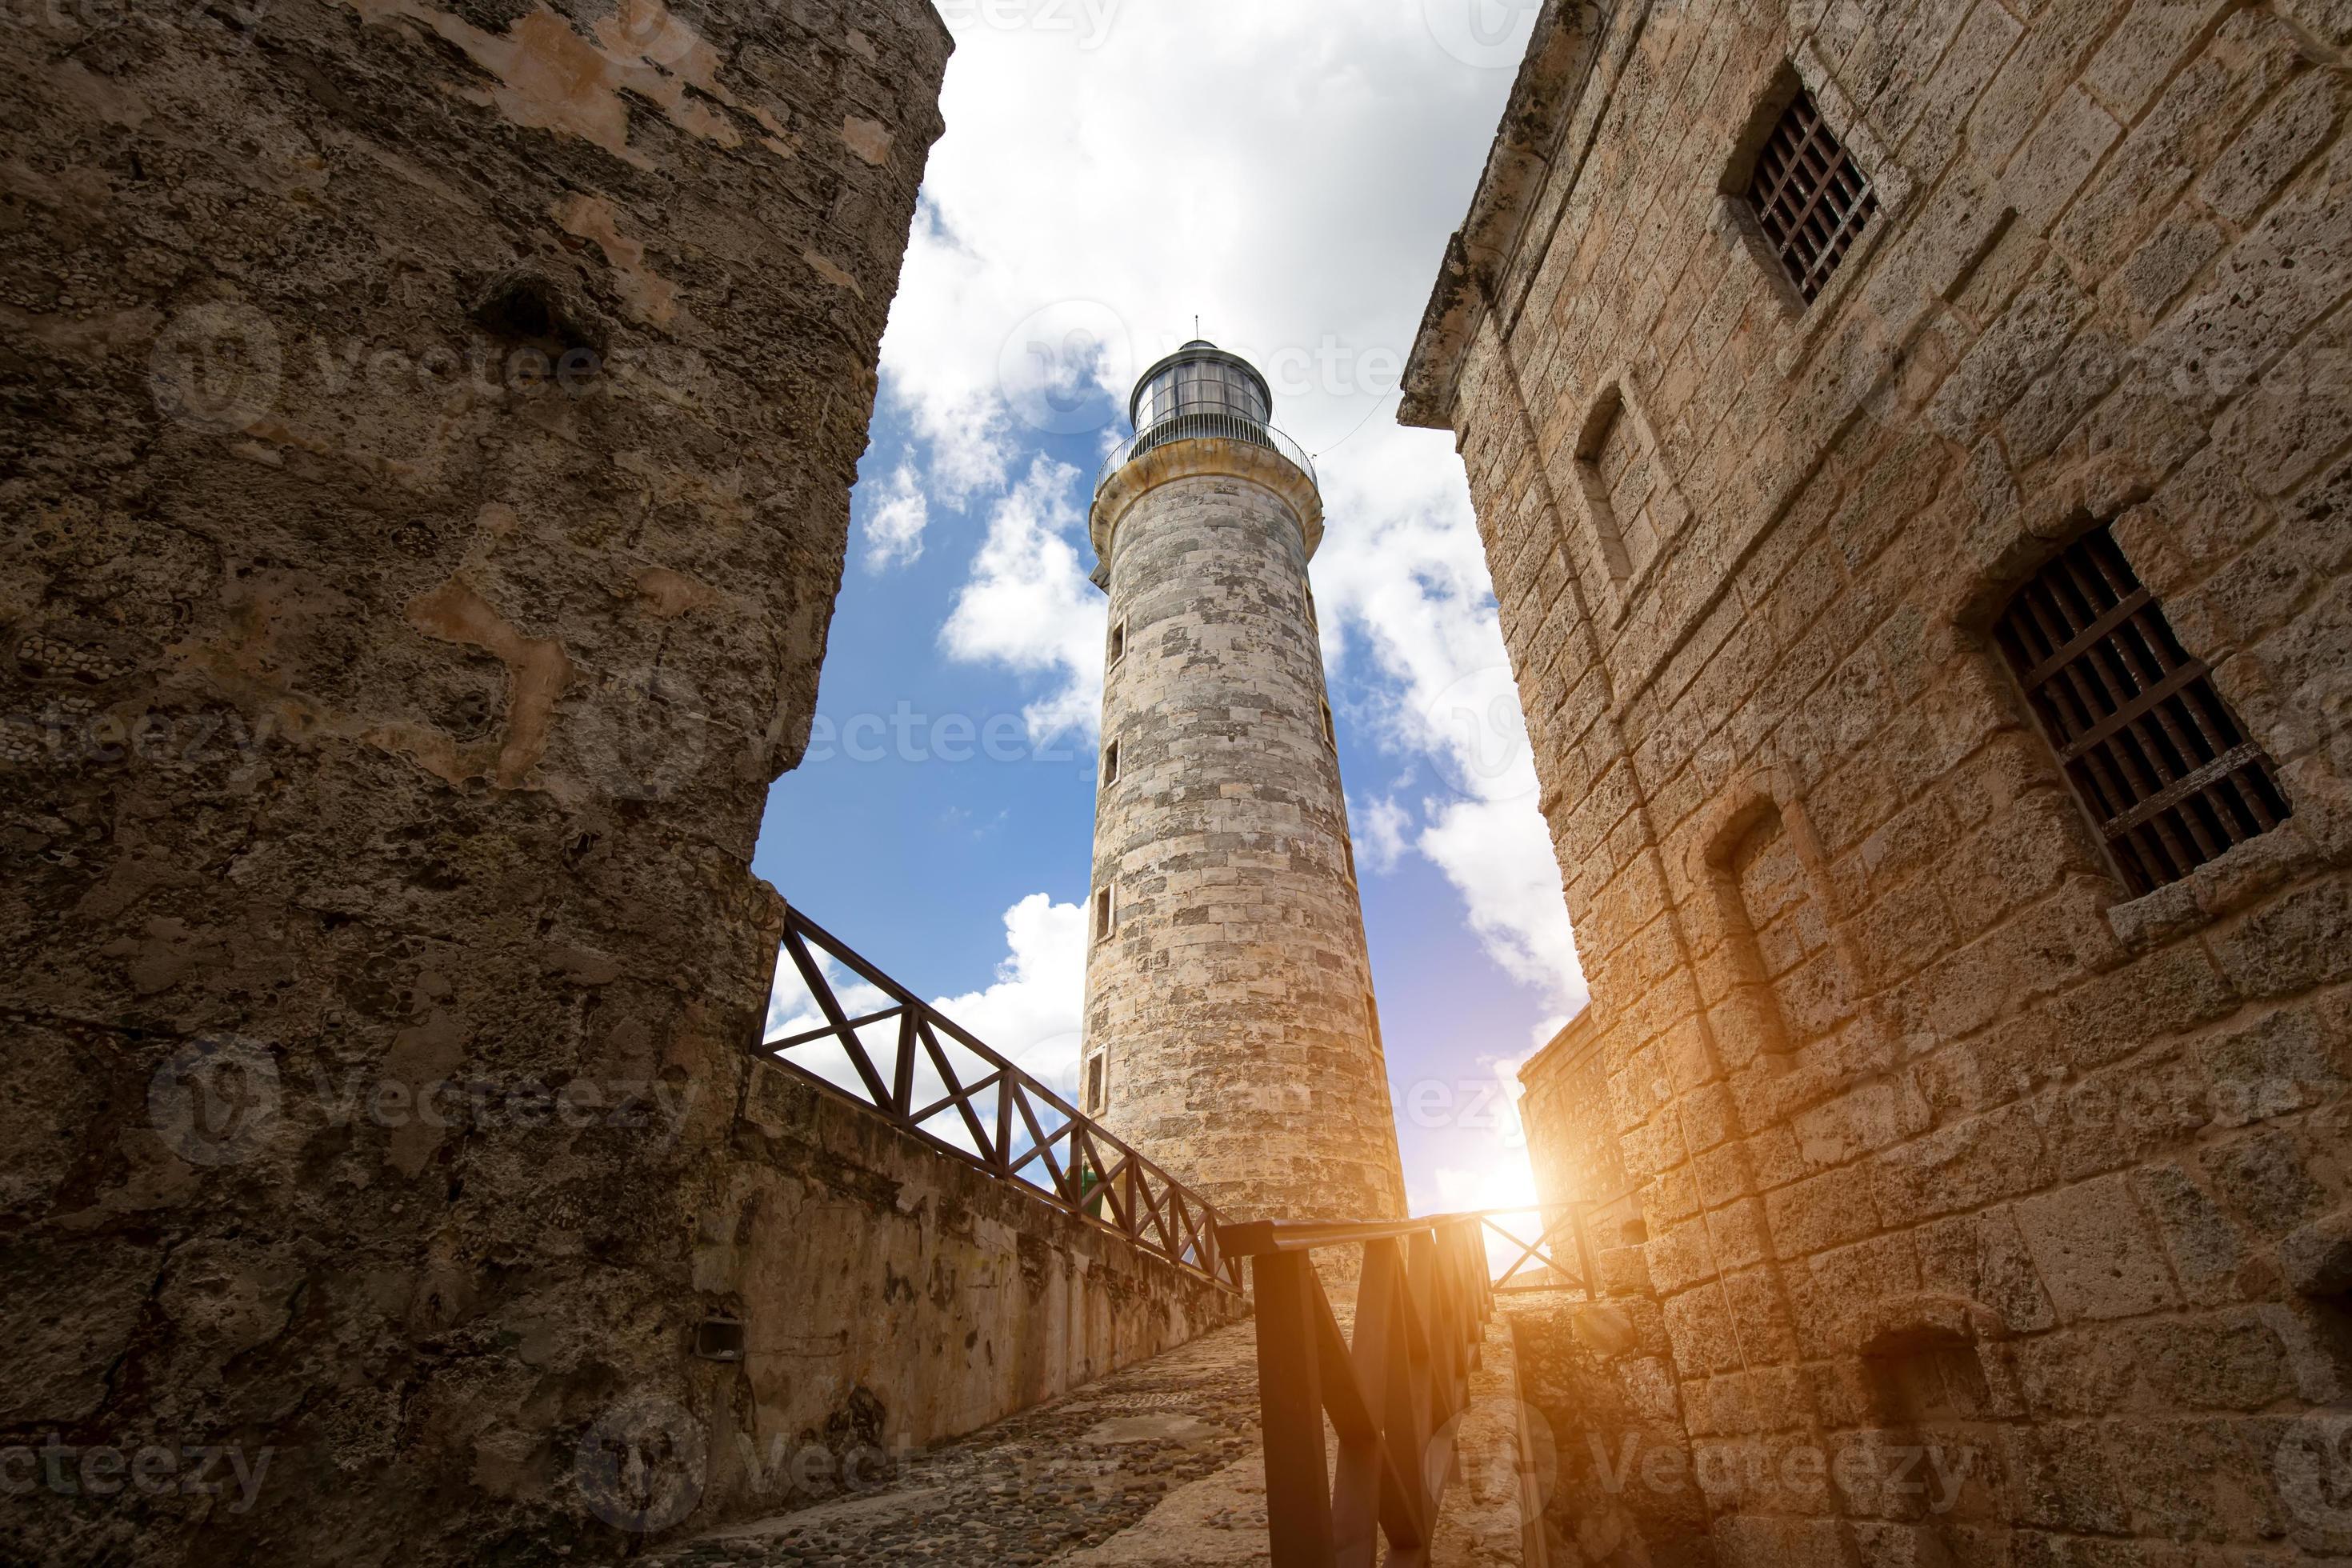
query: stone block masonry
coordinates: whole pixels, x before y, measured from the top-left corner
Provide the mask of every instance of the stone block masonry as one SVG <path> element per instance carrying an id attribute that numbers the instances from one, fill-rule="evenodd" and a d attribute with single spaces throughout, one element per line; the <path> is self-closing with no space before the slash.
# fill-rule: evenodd
<path id="1" fill-rule="evenodd" d="M 1643 1210 L 1634 1345 L 1670 1378 L 1643 1418 L 1673 1418 L 1705 1478 L 1708 1550 L 1722 1563 L 2261 1563 L 2350 1552 L 2345 1279 L 2352 1058 L 2352 174 L 2346 15 L 2312 0 L 1684 5 L 1547 5 L 1469 220 L 1452 248 L 1408 376 L 1405 419 L 1454 429 L 1468 472 L 1593 1002 L 1602 1089 L 1542 1104 L 1581 1123 L 1559 1148 L 1614 1137 Z M 1861 226 L 1809 303 L 1749 204 L 1759 151 L 1801 100 L 1872 184 Z M 2145 595 L 2023 666 L 1999 631 L 2011 605 L 2104 531 Z M 2160 655 L 2171 682 L 2136 757 L 2060 742 L 2051 702 L 2110 703 L 2147 684 Z M 1874 1446 L 1966 1460 L 1961 1485 L 1906 1491 L 1835 1467 Z M 2259 766 L 2286 805 L 2232 825 L 2164 814 Z M 2169 791 L 2149 757 L 2231 725 L 2243 742 Z M 2153 879 L 2108 843 L 2158 820 L 2194 863 Z"/>
<path id="2" fill-rule="evenodd" d="M 592 1436 L 645 1407 L 690 1412 L 700 1449 L 744 1372 L 693 1353 L 700 1324 L 752 1316 L 698 1250 L 719 1218 L 776 931 L 772 899 L 747 872 L 769 785 L 804 745 L 891 301 L 950 42 L 921 0 L 796 0 L 763 6 L 311 0 L 274 6 L 10 7 L 0 131 L 0 1005 L 10 1025 L 0 1061 L 0 1443 L 270 1454 L 252 1500 L 97 1473 L 7 1499 L 0 1556 L 21 1563 L 527 1563 L 610 1558 L 629 1542 L 579 1482 Z"/>
<path id="3" fill-rule="evenodd" d="M 1234 1322 L 1247 1311 L 1243 1295 L 1133 1247 L 1122 1235 L 1037 1200 L 1020 1186 L 938 1153 L 857 1105 L 779 1067 L 761 1063 L 746 1093 L 721 1190 L 705 1210 L 693 1259 L 698 1284 L 742 1304 L 745 1374 L 709 1410 L 714 1464 L 698 1518 L 706 1522 L 802 1508 L 861 1484 L 853 1461 L 881 1462 L 880 1470 L 941 1439 L 963 1436 Z"/>
<path id="4" fill-rule="evenodd" d="M 1158 447 L 1128 467 L 1096 505 L 1097 544 L 1108 563 L 1114 656 L 1107 675 L 1103 737 L 1118 755 L 1098 793 L 1095 856 L 1097 927 L 1087 974 L 1087 1058 L 1105 1124 L 1217 1205 L 1227 1218 L 1359 1219 L 1402 1215 L 1404 1193 L 1340 778 L 1306 567 L 1322 517 L 1311 479 L 1268 448 L 1237 441 L 1196 438 Z"/>

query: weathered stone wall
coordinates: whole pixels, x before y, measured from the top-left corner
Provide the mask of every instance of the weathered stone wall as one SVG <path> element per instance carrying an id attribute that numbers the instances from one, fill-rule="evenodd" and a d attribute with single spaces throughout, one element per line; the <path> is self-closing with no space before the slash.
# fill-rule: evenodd
<path id="1" fill-rule="evenodd" d="M 2260 1552 L 2343 1552 L 2347 1334 L 2343 1299 L 2352 817 L 2347 810 L 2352 365 L 2352 144 L 2342 134 L 2352 18 L 2338 5 L 2097 0 L 2037 6 L 1973 4 L 1550 5 L 1411 371 L 1406 417 L 1454 427 L 1466 462 L 1610 1069 L 1610 1108 L 1652 1232 L 1647 1250 L 1693 1441 L 1742 1446 L 1768 1481 L 1715 1500 L 1714 1541 L 1727 1563 L 2249 1561 Z M 2280 772 L 2294 819 L 2151 897 L 2127 894 L 1987 633 L 2014 588 L 2084 529 L 2104 521 Z M 1725 191 L 1792 70 L 1876 184 L 1884 208 L 1817 303 L 1800 301 Z M 1603 548 L 1579 448 L 1610 398 L 1651 468 L 1654 550 L 1639 565 Z M 1972 1459 L 1960 1496 L 1787 1479 L 1861 1435 Z"/>
<path id="2" fill-rule="evenodd" d="M 803 1505 L 844 1487 L 870 1483 L 910 1449 L 970 1432 L 1242 1318 L 1243 1296 L 1137 1248 L 1121 1237 L 900 1132 L 870 1110 L 772 1064 L 760 1064 L 748 1089 L 722 1184 L 705 1210 L 693 1261 L 698 1281 L 745 1323 L 743 1368 L 709 1405 L 712 1464 L 704 1515 L 723 1518 Z"/>
<path id="3" fill-rule="evenodd" d="M 1608 1062 L 1595 1013 L 1590 1006 L 1518 1069 L 1524 1093 L 1517 1109 L 1528 1138 L 1528 1155 L 1549 1224 L 1581 1223 L 1584 1248 L 1603 1248 L 1643 1239 L 1638 1190 L 1627 1175 L 1608 1095 Z M 1560 1257 L 1575 1257 L 1574 1249 L 1563 1249 Z"/>
<path id="4" fill-rule="evenodd" d="M 9 1023 L 0 1092 L 0 1445 L 63 1447 L 64 1479 L 9 1498 L 2 1556 L 19 1562 L 536 1562 L 621 1545 L 574 1476 L 583 1440 L 648 1400 L 702 1412 L 738 1375 L 688 1349 L 723 1283 L 696 1276 L 696 1236 L 713 1222 L 774 941 L 773 906 L 746 869 L 769 784 L 804 744 L 891 298 L 950 44 L 920 0 L 713 7 L 306 0 L 272 6 L 13 7 L 0 25 L 14 61 L 0 91 L 0 368 L 9 415 L 0 437 L 0 939 Z M 133 1484 L 72 1454 L 225 1447 L 268 1468 L 250 1500 L 168 1469 Z"/>
<path id="5" fill-rule="evenodd" d="M 1551 1292 L 1503 1300 L 1500 1310 L 1511 1338 L 1525 1463 L 1533 1479 L 1549 1568 L 1604 1564 L 1618 1568 L 1713 1568 L 1708 1508 L 1686 1432 L 1659 1306 L 1633 1290 L 1621 1289 L 1619 1300 L 1579 1303 Z M 1617 1257 L 1620 1287 L 1628 1258 Z"/>
<path id="6" fill-rule="evenodd" d="M 1238 443 L 1194 439 L 1159 448 L 1132 465 L 1097 507 L 1097 532 L 1109 564 L 1110 618 L 1125 643 L 1107 671 L 1103 744 L 1118 748 L 1118 776 L 1098 791 L 1094 888 L 1110 892 L 1112 931 L 1089 954 L 1086 1059 L 1104 1062 L 1105 1124 L 1234 1217 L 1377 1218 L 1404 1214 L 1401 1169 L 1336 751 L 1326 732 L 1327 690 L 1309 597 L 1307 561 L 1322 521 L 1311 483 L 1271 451 Z"/>

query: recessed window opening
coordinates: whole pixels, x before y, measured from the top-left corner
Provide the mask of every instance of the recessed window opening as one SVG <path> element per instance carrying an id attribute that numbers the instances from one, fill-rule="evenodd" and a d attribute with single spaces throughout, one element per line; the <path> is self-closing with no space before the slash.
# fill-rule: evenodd
<path id="1" fill-rule="evenodd" d="M 1588 415 L 1575 447 L 1576 471 L 1605 568 L 1613 581 L 1622 584 L 1654 556 L 1662 531 L 1654 514 L 1664 489 L 1662 474 L 1635 434 L 1622 386 L 1612 384 L 1604 391 Z"/>
<path id="2" fill-rule="evenodd" d="M 1088 1114 L 1098 1114 L 1107 1109 L 1107 1058 L 1097 1055 L 1088 1060 L 1085 1100 Z"/>
<path id="3" fill-rule="evenodd" d="M 1323 737 L 1328 746 L 1336 751 L 1337 747 L 1335 719 L 1329 703 L 1327 699 L 1320 703 L 1320 715 Z"/>
<path id="4" fill-rule="evenodd" d="M 2105 526 L 2076 542 L 2017 592 L 1996 626 L 1996 638 L 2073 788 L 2132 889 L 2150 893 L 2288 819 L 2293 812 L 2265 751 L 2252 740 L 2210 677 L 2209 665 L 2184 649 L 2157 598 L 2139 580 Z"/>
<path id="5" fill-rule="evenodd" d="M 1878 211 L 1879 200 L 1866 174 L 1831 131 L 1810 93 L 1801 89 L 1764 143 L 1747 189 L 1747 197 L 1766 240 L 1807 304 L 1815 300 Z"/>
<path id="6" fill-rule="evenodd" d="M 1103 782 L 1106 786 L 1116 784 L 1120 776 L 1120 749 L 1118 741 L 1111 741 L 1104 748 Z"/>
<path id="7" fill-rule="evenodd" d="M 1110 628 L 1108 663 L 1117 665 L 1123 658 L 1126 650 L 1127 634 L 1126 623 L 1122 620 L 1114 624 Z"/>
<path id="8" fill-rule="evenodd" d="M 1096 937 L 1098 942 L 1109 940 L 1114 933 L 1114 908 L 1112 889 L 1107 887 L 1097 890 L 1095 901 L 1095 919 Z"/>

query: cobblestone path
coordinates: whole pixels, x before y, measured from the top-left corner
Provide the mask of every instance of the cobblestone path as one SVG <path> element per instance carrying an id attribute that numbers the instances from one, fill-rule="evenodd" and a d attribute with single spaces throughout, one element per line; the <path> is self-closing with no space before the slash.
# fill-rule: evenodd
<path id="1" fill-rule="evenodd" d="M 970 1568 L 1051 1563 L 1074 1568 L 1248 1568 L 1268 1563 L 1263 1458 L 1258 1440 L 1255 1326 L 1244 1322 L 1092 1384 L 1068 1396 L 912 1458 L 886 1487 L 761 1521 L 727 1528 L 646 1560 L 667 1568 L 863 1568 L 931 1563 Z M 1509 1333 L 1500 1312 L 1489 1326 L 1469 1408 L 1456 1434 L 1455 1478 L 1446 1495 L 1432 1568 L 1496 1568 L 1519 1563 L 1517 1479 Z"/>
<path id="2" fill-rule="evenodd" d="M 1093 1558 L 1088 1552 L 1139 1523 L 1171 1494 L 1230 1470 L 1245 1473 L 1249 1492 L 1238 1492 L 1229 1525 L 1243 1555 L 1219 1555 L 1217 1562 L 1263 1561 L 1265 1522 L 1257 1430 L 1255 1328 L 1246 1321 L 1087 1385 L 1064 1399 L 1013 1416 L 969 1437 L 911 1457 L 888 1486 L 762 1521 L 733 1527 L 649 1559 L 668 1568 L 837 1568 L 929 1563 L 974 1568 L 1067 1562 L 1148 1562 L 1153 1559 Z"/>

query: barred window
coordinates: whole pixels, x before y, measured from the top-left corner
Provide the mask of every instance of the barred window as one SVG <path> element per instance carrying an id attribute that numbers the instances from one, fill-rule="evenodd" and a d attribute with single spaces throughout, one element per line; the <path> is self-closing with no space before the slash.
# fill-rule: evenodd
<path id="1" fill-rule="evenodd" d="M 2210 677 L 2208 665 L 2184 651 L 2159 603 L 2139 580 L 2105 527 L 2070 548 L 2017 593 L 1997 626 L 1997 638 L 2074 789 L 2100 829 L 2126 880 L 2139 894 L 2154 891 L 2286 820 L 2293 813 L 2266 753 L 2252 740 Z"/>
<path id="2" fill-rule="evenodd" d="M 1747 196 L 1766 238 L 1806 302 L 1814 301 L 1880 207 L 1867 175 L 1827 126 L 1811 95 L 1801 89 L 1759 153 Z"/>

